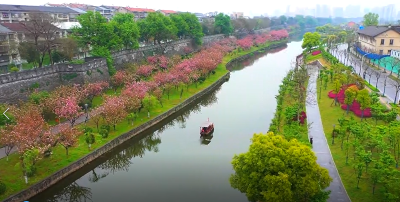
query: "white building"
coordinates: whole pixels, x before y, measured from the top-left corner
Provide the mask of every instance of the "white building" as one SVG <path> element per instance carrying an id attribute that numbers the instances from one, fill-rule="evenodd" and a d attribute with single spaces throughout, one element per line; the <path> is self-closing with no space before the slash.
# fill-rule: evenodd
<path id="1" fill-rule="evenodd" d="M 391 52 L 390 56 L 396 58 L 400 60 L 400 50 L 391 50 Z"/>

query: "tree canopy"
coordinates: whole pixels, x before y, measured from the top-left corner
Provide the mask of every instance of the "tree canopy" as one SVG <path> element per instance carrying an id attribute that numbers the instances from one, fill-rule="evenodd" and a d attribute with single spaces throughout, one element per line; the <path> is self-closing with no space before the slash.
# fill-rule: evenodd
<path id="1" fill-rule="evenodd" d="M 323 190 L 329 186 L 332 180 L 329 175 L 328 170 L 318 165 L 316 161 L 316 156 L 310 148 L 294 139 L 288 141 L 282 136 L 270 132 L 266 134 L 254 134 L 250 147 L 248 152 L 234 156 L 232 163 L 235 173 L 231 175 L 230 182 L 232 187 L 246 194 L 250 201 L 258 201 L 279 202 L 284 201 L 288 202 L 301 201 L 326 201 L 330 193 Z"/>
<path id="2" fill-rule="evenodd" d="M 308 32 L 306 33 L 305 33 L 303 38 L 302 48 L 307 50 L 308 51 L 309 51 L 314 47 L 318 46 L 320 43 L 321 35 L 317 32 L 311 33 L 313 32 Z"/>
<path id="3" fill-rule="evenodd" d="M 215 18 L 215 22 L 214 26 L 219 30 L 219 32 L 223 34 L 228 35 L 233 32 L 233 28 L 230 17 L 229 16 L 222 13 L 219 13 Z"/>
<path id="4" fill-rule="evenodd" d="M 366 26 L 374 26 L 378 25 L 378 23 L 379 15 L 374 13 L 370 13 L 372 12 L 365 14 L 364 17 L 363 25 Z"/>

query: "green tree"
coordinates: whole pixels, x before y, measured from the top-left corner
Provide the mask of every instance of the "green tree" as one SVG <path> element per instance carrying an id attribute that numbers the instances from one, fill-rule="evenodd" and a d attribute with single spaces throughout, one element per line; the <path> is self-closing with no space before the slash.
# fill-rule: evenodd
<path id="1" fill-rule="evenodd" d="M 157 98 L 151 95 L 148 95 L 144 97 L 142 101 L 143 105 L 143 106 L 148 112 L 148 117 L 150 112 L 150 111 L 156 106 L 158 101 L 157 102 Z"/>
<path id="2" fill-rule="evenodd" d="M 199 21 L 197 17 L 194 14 L 190 13 L 181 13 L 183 14 L 179 14 L 185 22 L 187 24 L 188 28 L 186 34 L 188 36 L 194 40 L 197 45 L 201 45 L 202 43 L 202 37 L 204 36 L 202 28 L 202 26 Z"/>
<path id="3" fill-rule="evenodd" d="M 353 88 L 347 88 L 345 92 L 345 99 L 344 101 L 347 106 L 346 113 L 347 114 L 348 114 L 350 107 L 353 103 L 355 98 L 356 98 L 357 94 L 357 91 Z"/>
<path id="4" fill-rule="evenodd" d="M 363 89 L 359 91 L 357 95 L 357 101 L 358 101 L 360 105 L 360 109 L 362 110 L 361 117 L 361 121 L 363 118 L 364 114 L 364 110 L 369 107 L 370 107 L 371 103 L 371 98 L 367 89 Z"/>
<path id="5" fill-rule="evenodd" d="M 320 166 L 316 162 L 316 157 L 310 147 L 300 143 L 295 139 L 288 141 L 282 136 L 270 132 L 267 134 L 254 134 L 250 147 L 248 152 L 234 156 L 232 163 L 235 173 L 231 175 L 230 180 L 231 186 L 245 194 L 250 201 L 286 202 L 303 201 L 316 201 L 316 197 L 322 201 L 326 201 L 329 193 L 324 191 L 329 185 L 332 180 L 329 175 L 328 170 Z"/>
<path id="6" fill-rule="evenodd" d="M 220 33 L 227 35 L 231 34 L 233 32 L 233 28 L 230 17 L 227 15 L 222 14 L 224 13 L 219 13 L 215 18 L 214 26 L 220 31 Z"/>
<path id="7" fill-rule="evenodd" d="M 176 15 L 171 15 L 170 17 L 176 27 L 178 31 L 177 30 L 177 35 L 180 39 L 181 38 L 185 37 L 188 33 L 189 27 L 185 20 L 183 18 L 181 14 L 174 14 Z"/>
<path id="8" fill-rule="evenodd" d="M 21 58 L 25 59 L 28 63 L 32 63 L 35 67 L 36 66 L 39 64 L 40 58 L 40 54 L 36 49 L 35 45 L 32 43 L 25 42 L 21 42 L 19 45 L 19 51 Z"/>
<path id="9" fill-rule="evenodd" d="M 93 56 L 105 57 L 107 61 L 107 65 L 109 70 L 109 74 L 111 75 L 115 74 L 116 70 L 113 66 L 113 59 L 111 55 L 111 50 L 115 50 L 120 49 L 123 43 L 122 39 L 115 33 L 114 27 L 114 23 L 108 23 L 106 18 L 102 16 L 99 12 L 88 11 L 88 12 L 77 17 L 78 20 L 81 26 L 79 27 L 75 27 L 72 29 L 74 37 L 77 39 L 79 45 L 82 47 L 86 46 L 89 43 L 92 48 L 92 52 L 91 52 Z"/>
<path id="10" fill-rule="evenodd" d="M 285 24 L 287 21 L 287 17 L 285 15 L 281 15 L 279 18 L 281 22 L 281 24 Z"/>
<path id="11" fill-rule="evenodd" d="M 163 50 L 164 52 L 166 47 L 163 46 L 163 43 L 167 42 L 167 41 L 175 39 L 177 35 L 178 29 L 170 18 L 158 12 L 153 12 L 155 13 L 149 13 L 149 15 L 143 20 L 145 21 L 144 25 L 146 26 L 146 30 L 145 32 L 148 36 L 149 37 L 153 39 L 154 43 L 154 44 L 158 44 Z"/>
<path id="12" fill-rule="evenodd" d="M 308 50 L 306 51 L 310 52 L 312 48 L 317 47 L 319 44 L 320 46 L 320 41 L 321 37 L 319 33 L 317 32 L 311 33 L 313 32 L 307 32 L 306 34 L 305 32 L 303 39 L 302 48 Z"/>
<path id="13" fill-rule="evenodd" d="M 114 31 L 118 37 L 122 40 L 122 44 L 123 44 L 125 48 L 130 48 L 134 49 L 139 47 L 138 38 L 139 40 L 139 28 L 135 21 L 134 20 L 134 15 L 129 13 L 117 13 L 112 19 L 110 23 L 114 26 Z"/>
<path id="14" fill-rule="evenodd" d="M 366 26 L 377 26 L 379 21 L 378 22 L 379 16 L 379 15 L 375 13 L 370 13 L 372 12 L 365 14 L 364 17 L 363 25 Z"/>

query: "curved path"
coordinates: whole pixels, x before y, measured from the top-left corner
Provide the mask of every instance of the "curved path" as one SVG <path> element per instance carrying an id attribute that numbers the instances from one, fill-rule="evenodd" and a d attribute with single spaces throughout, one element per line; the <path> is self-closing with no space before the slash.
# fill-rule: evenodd
<path id="1" fill-rule="evenodd" d="M 307 123 L 311 123 L 311 126 L 308 131 L 310 138 L 313 137 L 313 150 L 317 157 L 317 163 L 329 170 L 329 174 L 333 180 L 328 188 L 331 192 L 328 202 L 349 202 L 351 201 L 345 189 L 335 164 L 326 138 L 324 132 L 321 118 L 319 109 L 318 102 L 316 102 L 311 104 L 307 103 L 306 105 L 307 119 Z M 310 78 L 308 86 L 307 97 L 312 97 L 317 98 L 317 93 L 316 84 L 318 73 L 318 67 L 309 64 L 310 70 Z"/>

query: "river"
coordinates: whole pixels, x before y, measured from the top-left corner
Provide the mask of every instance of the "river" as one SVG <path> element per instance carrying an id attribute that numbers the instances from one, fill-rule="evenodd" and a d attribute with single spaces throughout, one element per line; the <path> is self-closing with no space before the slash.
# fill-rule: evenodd
<path id="1" fill-rule="evenodd" d="M 254 133 L 266 132 L 273 117 L 276 106 L 275 98 L 282 80 L 289 70 L 295 58 L 301 51 L 301 41 L 292 41 L 283 49 L 276 50 L 269 53 L 261 53 L 250 59 L 235 64 L 231 69 L 230 80 L 199 102 L 189 107 L 182 113 L 157 125 L 146 133 L 136 137 L 79 170 L 45 191 L 30 199 L 29 202 L 74 201 L 90 201 L 99 202 L 122 201 L 149 202 L 176 202 L 180 201 L 203 202 L 219 202 L 223 201 L 238 202 L 247 202 L 246 196 L 230 186 L 229 178 L 232 171 L 231 160 L 234 155 L 247 151 L 250 144 L 250 139 Z M 201 141 L 199 137 L 199 125 L 209 118 L 215 124 L 215 131 L 212 139 Z"/>

